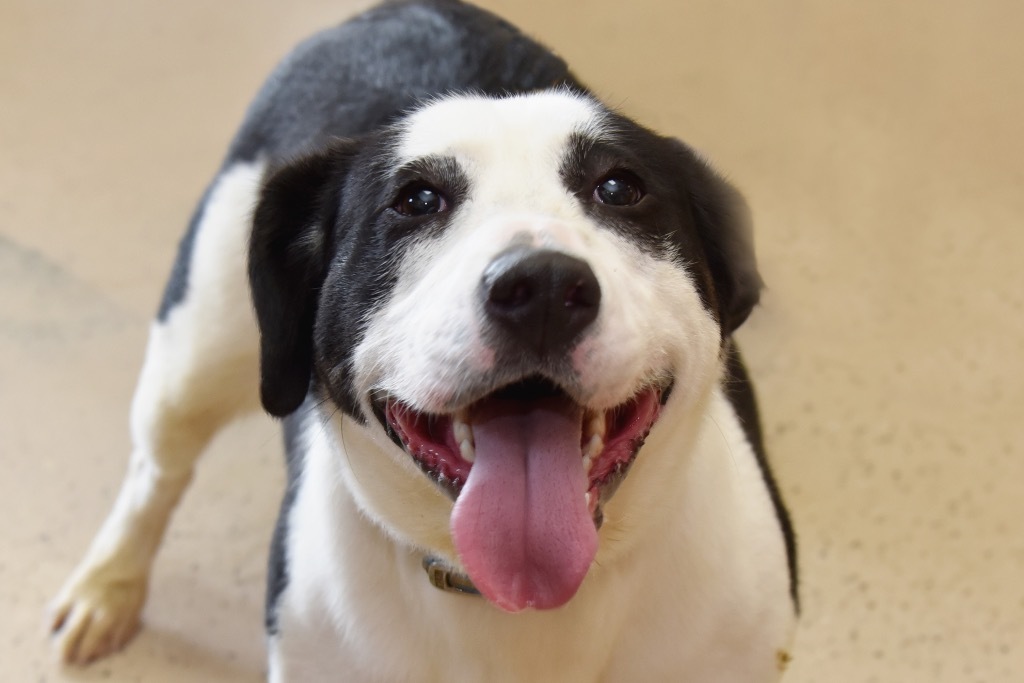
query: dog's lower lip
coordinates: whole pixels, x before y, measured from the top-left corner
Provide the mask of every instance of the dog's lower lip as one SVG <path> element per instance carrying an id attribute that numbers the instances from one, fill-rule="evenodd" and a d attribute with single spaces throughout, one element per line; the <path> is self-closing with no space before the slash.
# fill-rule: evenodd
<path id="1" fill-rule="evenodd" d="M 475 454 L 472 437 L 472 418 L 487 406 L 489 399 L 530 401 L 521 388 L 504 388 L 472 404 L 469 408 L 454 414 L 433 414 L 417 411 L 398 399 L 389 397 L 374 404 L 374 412 L 392 438 L 436 485 L 455 501 L 472 471 Z M 601 517 L 601 505 L 609 500 L 627 473 L 660 411 L 662 390 L 654 387 L 648 387 L 613 409 L 605 411 L 583 410 L 582 438 L 580 457 L 584 459 L 588 482 L 585 494 L 596 523 Z M 545 396 L 550 397 L 550 386 L 544 389 Z"/>

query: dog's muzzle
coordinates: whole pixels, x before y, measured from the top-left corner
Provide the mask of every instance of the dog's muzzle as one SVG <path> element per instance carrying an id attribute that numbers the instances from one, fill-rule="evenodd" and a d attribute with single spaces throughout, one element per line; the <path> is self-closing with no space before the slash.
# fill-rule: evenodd
<path id="1" fill-rule="evenodd" d="M 660 411 L 665 386 L 638 386 L 631 398 L 609 409 L 593 409 L 573 398 L 578 376 L 570 360 L 571 351 L 599 315 L 602 289 L 587 262 L 557 251 L 516 246 L 499 254 L 485 269 L 478 285 L 478 296 L 497 361 L 485 376 L 466 378 L 465 386 L 475 386 L 451 413 L 424 412 L 397 396 L 378 397 L 372 403 L 375 415 L 427 476 L 455 501 L 450 523 L 451 538 L 468 579 L 435 561 L 424 566 L 436 587 L 468 593 L 476 590 L 502 609 L 513 612 L 528 608 L 547 609 L 561 606 L 574 596 L 595 558 L 604 505 L 623 480 Z"/>

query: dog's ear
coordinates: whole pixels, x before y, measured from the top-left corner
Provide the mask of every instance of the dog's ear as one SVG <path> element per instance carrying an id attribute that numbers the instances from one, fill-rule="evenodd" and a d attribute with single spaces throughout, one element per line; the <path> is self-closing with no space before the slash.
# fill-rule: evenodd
<path id="1" fill-rule="evenodd" d="M 264 184 L 254 215 L 249 250 L 249 279 L 260 335 L 260 392 L 263 405 L 267 412 L 278 417 L 287 416 L 301 405 L 308 391 L 313 361 L 313 330 L 320 287 L 325 277 L 334 242 L 335 224 L 339 209 L 341 188 L 357 146 L 353 140 L 335 140 L 326 148 L 291 162 L 271 172 Z"/>
<path id="2" fill-rule="evenodd" d="M 717 308 L 723 337 L 732 333 L 746 320 L 759 300 L 763 282 L 757 269 L 749 209 L 742 195 L 693 150 L 677 140 L 672 140 L 677 149 L 686 159 L 686 166 L 689 170 L 687 187 L 688 197 L 696 227 L 703 246 L 714 287 L 713 305 Z"/>

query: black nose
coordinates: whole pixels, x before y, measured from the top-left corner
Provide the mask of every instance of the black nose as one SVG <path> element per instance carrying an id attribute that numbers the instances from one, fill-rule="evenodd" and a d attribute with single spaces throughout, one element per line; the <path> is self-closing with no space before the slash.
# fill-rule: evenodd
<path id="1" fill-rule="evenodd" d="M 519 247 L 500 253 L 486 268 L 482 277 L 480 291 L 486 313 L 499 329 L 499 333 L 507 335 L 517 344 L 542 356 L 562 351 L 597 317 L 601 296 L 599 284 L 589 265 L 581 260 L 560 252 Z"/>

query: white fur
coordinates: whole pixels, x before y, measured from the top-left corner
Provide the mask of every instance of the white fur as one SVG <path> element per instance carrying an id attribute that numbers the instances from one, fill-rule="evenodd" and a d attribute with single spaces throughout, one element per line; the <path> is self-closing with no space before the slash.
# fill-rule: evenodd
<path id="1" fill-rule="evenodd" d="M 87 553 L 52 604 L 50 620 L 56 630 L 55 647 L 64 661 L 86 662 L 117 649 L 134 635 L 145 596 L 150 568 L 172 512 L 191 479 L 195 461 L 217 430 L 238 413 L 258 408 L 257 375 L 258 337 L 249 299 L 246 275 L 246 256 L 251 217 L 264 167 L 262 163 L 237 165 L 222 172 L 215 184 L 197 230 L 185 299 L 171 310 L 166 320 L 154 322 L 131 410 L 132 451 L 128 471 L 115 503 Z"/>

